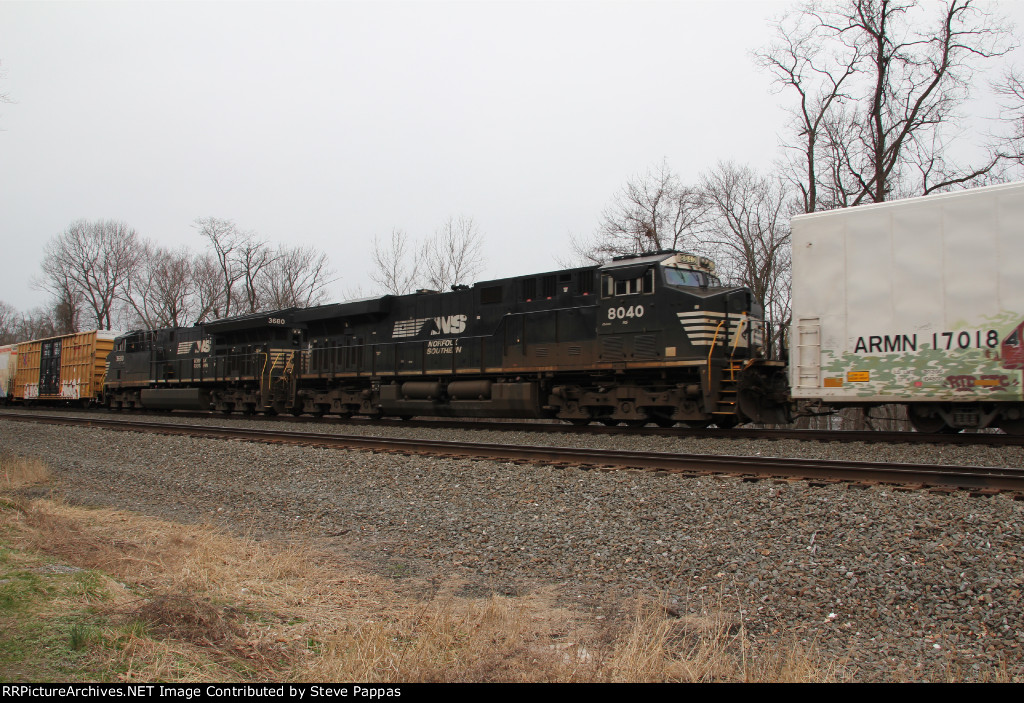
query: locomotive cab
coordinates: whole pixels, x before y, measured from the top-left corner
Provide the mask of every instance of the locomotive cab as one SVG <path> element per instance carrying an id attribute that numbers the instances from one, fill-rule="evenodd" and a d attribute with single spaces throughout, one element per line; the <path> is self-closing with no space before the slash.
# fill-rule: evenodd
<path id="1" fill-rule="evenodd" d="M 665 251 L 652 254 L 620 256 L 601 268 L 602 311 L 599 333 L 620 333 L 631 330 L 661 331 L 665 334 L 664 359 L 705 356 L 727 358 L 759 358 L 763 356 L 763 308 L 747 288 L 724 286 L 715 273 L 715 263 L 708 258 L 689 253 Z"/>
<path id="2" fill-rule="evenodd" d="M 680 253 L 661 262 L 660 265 L 665 283 L 670 286 L 680 288 L 697 288 L 706 289 L 713 287 L 721 287 L 721 283 L 715 274 L 715 263 L 709 259 L 691 254 Z"/>
<path id="3" fill-rule="evenodd" d="M 622 256 L 599 268 L 601 297 L 598 315 L 599 362 L 612 363 L 640 384 L 625 393 L 634 397 L 638 407 L 631 413 L 620 408 L 611 414 L 611 419 L 634 420 L 645 417 L 664 424 L 681 421 L 696 425 L 711 424 L 729 426 L 765 415 L 756 404 L 740 402 L 752 394 L 741 392 L 741 386 L 762 386 L 766 368 L 772 364 L 763 360 L 763 309 L 748 288 L 721 284 L 712 260 L 692 253 L 662 251 L 651 253 Z M 755 376 L 755 383 L 747 383 L 745 376 Z"/>

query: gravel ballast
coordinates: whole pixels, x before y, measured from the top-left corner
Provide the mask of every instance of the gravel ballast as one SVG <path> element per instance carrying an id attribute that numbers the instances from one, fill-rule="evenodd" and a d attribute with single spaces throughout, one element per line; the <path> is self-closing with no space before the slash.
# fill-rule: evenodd
<path id="1" fill-rule="evenodd" d="M 1020 613 L 1024 548 L 1024 503 L 1002 495 L 986 498 L 839 485 L 812 487 L 803 482 L 747 482 L 730 478 L 686 478 L 631 471 L 599 471 L 171 437 L 0 420 L 3 451 L 42 458 L 52 467 L 57 490 L 74 502 L 116 507 L 188 522 L 225 521 L 233 528 L 283 536 L 300 530 L 321 545 L 348 550 L 392 577 L 459 578 L 470 594 L 520 594 L 556 584 L 564 602 L 579 603 L 597 613 L 613 611 L 622 598 L 640 594 L 658 598 L 682 614 L 722 609 L 736 617 L 755 641 L 811 647 L 825 660 L 845 660 L 854 680 L 969 680 L 1024 676 L 1024 620 Z M 390 430 L 386 433 L 489 442 L 602 446 L 659 451 L 787 456 L 1021 466 L 1020 448 L 948 447 L 649 437 L 550 436 L 525 433 Z M 384 434 L 379 429 L 343 427 L 341 433 Z"/>

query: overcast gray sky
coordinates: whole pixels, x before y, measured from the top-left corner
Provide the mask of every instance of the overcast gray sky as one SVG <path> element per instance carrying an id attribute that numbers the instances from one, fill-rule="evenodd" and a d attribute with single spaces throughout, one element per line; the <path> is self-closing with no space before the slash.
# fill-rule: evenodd
<path id="1" fill-rule="evenodd" d="M 719 160 L 734 160 L 767 169 L 777 155 L 783 98 L 770 92 L 770 78 L 756 69 L 750 52 L 771 40 L 768 21 L 790 3 L 733 1 L 617 2 L 15 2 L 0 0 L 0 88 L 14 103 L 0 105 L 0 237 L 4 252 L 0 299 L 22 310 L 46 303 L 46 294 L 29 289 L 47 241 L 78 218 L 124 220 L 147 238 L 200 250 L 204 244 L 190 224 L 199 216 L 225 217 L 273 242 L 315 245 L 327 253 L 339 277 L 330 296 L 335 300 L 354 290 L 374 291 L 368 275 L 373 237 L 399 227 L 415 237 L 428 235 L 450 216 L 471 215 L 485 235 L 486 278 L 556 269 L 555 257 L 567 254 L 569 236 L 593 233 L 602 210 L 627 178 L 664 159 L 688 181 Z M 1023 3 L 1005 3 L 1009 15 L 1020 15 Z"/>

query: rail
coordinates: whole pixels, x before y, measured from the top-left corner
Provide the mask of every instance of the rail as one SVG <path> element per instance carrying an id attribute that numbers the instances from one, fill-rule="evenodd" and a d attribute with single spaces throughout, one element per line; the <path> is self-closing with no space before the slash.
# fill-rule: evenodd
<path id="1" fill-rule="evenodd" d="M 887 484 L 910 486 L 918 489 L 967 490 L 983 495 L 1004 491 L 1014 493 L 1015 498 L 1024 499 L 1024 470 L 998 467 L 938 466 L 931 464 L 899 464 L 884 462 L 841 461 L 783 457 L 754 457 L 572 448 L 361 436 L 171 423 L 32 415 L 25 418 L 7 412 L 1 417 L 27 422 L 84 426 L 91 428 L 273 443 L 284 443 L 331 448 L 547 464 L 561 467 L 576 466 L 587 468 L 607 467 L 640 469 L 685 474 L 723 474 L 755 479 L 773 478 L 815 480 L 829 482 L 853 482 L 860 485 Z"/>

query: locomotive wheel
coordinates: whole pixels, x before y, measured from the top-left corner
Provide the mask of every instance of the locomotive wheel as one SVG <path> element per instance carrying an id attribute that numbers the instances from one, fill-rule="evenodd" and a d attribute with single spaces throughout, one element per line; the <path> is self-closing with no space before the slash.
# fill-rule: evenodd
<path id="1" fill-rule="evenodd" d="M 914 407 L 909 407 L 907 415 L 911 425 L 916 432 L 923 433 L 947 433 L 960 431 L 954 428 L 950 428 L 939 414 L 928 416 L 921 414 L 919 410 Z"/>
<path id="2" fill-rule="evenodd" d="M 664 428 L 672 428 L 677 423 L 668 414 L 664 414 L 651 410 L 647 410 L 650 417 L 650 421 L 654 422 L 658 426 Z"/>
<path id="3" fill-rule="evenodd" d="M 1024 419 L 1011 420 L 1007 419 L 1002 419 L 998 424 L 999 428 L 1009 435 L 1024 435 Z"/>
<path id="4" fill-rule="evenodd" d="M 714 424 L 721 429 L 731 429 L 735 427 L 739 424 L 739 420 L 734 416 L 730 416 L 728 417 L 718 418 L 714 420 Z"/>

